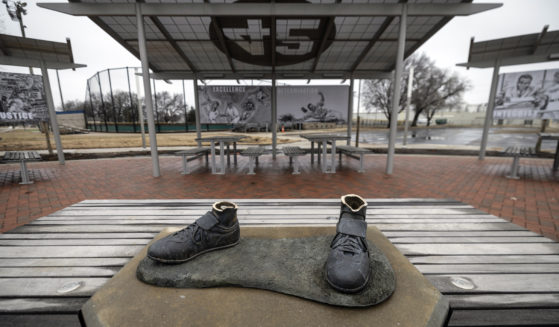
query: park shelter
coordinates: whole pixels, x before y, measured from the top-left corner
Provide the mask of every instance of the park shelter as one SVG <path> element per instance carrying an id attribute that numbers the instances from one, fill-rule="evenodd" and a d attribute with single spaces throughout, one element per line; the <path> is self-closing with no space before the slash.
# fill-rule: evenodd
<path id="1" fill-rule="evenodd" d="M 479 155 L 480 161 L 485 158 L 489 129 L 492 124 L 498 81 L 500 67 L 505 66 L 539 63 L 557 60 L 559 60 L 559 31 L 548 31 L 547 24 L 540 33 L 529 34 L 491 40 L 475 42 L 473 37 L 471 38 L 467 62 L 458 64 L 458 66 L 481 68 L 493 68 L 492 80 L 490 90 Z"/>
<path id="2" fill-rule="evenodd" d="M 57 120 L 48 73 L 48 69 L 72 69 L 86 67 L 82 64 L 76 64 L 74 60 L 70 40 L 66 38 L 66 43 L 57 42 L 0 34 L 0 64 L 5 65 L 35 67 L 40 67 L 43 79 L 43 83 L 51 125 L 53 132 L 57 150 L 58 159 L 60 164 L 64 164 L 64 157 Z"/>
<path id="3" fill-rule="evenodd" d="M 455 16 L 465 16 L 496 8 L 501 4 L 475 4 L 470 0 L 365 1 L 341 0 L 289 0 L 262 2 L 247 0 L 230 1 L 216 0 L 180 0 L 173 2 L 158 0 L 131 2 L 124 0 L 99 1 L 95 0 L 76 1 L 68 3 L 39 3 L 41 7 L 77 16 L 87 16 L 142 62 L 143 79 L 154 176 L 160 176 L 149 77 L 149 69 L 155 78 L 168 79 L 194 79 L 195 90 L 199 79 L 272 79 L 272 134 L 274 159 L 276 154 L 276 126 L 277 118 L 275 86 L 278 79 L 350 79 L 350 95 L 353 94 L 353 78 L 366 79 L 395 78 L 392 112 L 398 109 L 403 61 Z M 397 115 L 393 113 L 392 118 L 386 172 L 392 174 Z M 348 134 L 351 135 L 351 121 L 352 95 L 348 104 Z M 199 107 L 197 99 L 197 133 L 200 133 Z"/>

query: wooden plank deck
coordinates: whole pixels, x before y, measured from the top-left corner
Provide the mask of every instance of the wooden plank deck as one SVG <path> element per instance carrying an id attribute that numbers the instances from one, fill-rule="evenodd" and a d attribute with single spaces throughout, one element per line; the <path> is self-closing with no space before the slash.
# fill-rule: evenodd
<path id="1" fill-rule="evenodd" d="M 511 223 L 456 201 L 435 199 L 366 199 L 369 203 L 367 218 L 369 224 L 377 226 L 414 265 L 450 300 L 451 312 L 448 326 L 511 326 L 558 325 L 559 318 L 559 244 Z M 165 227 L 180 227 L 190 223 L 209 209 L 214 200 L 90 200 L 81 202 L 4 234 L 0 234 L 0 324 L 24 325 L 38 321 L 48 324 L 63 326 L 79 325 L 78 312 L 84 302 Z M 312 225 L 335 225 L 339 212 L 339 199 L 288 199 L 260 200 L 232 200 L 239 204 L 238 218 L 243 226 Z M 64 293 L 63 288 L 71 283 L 81 283 L 76 291 Z"/>

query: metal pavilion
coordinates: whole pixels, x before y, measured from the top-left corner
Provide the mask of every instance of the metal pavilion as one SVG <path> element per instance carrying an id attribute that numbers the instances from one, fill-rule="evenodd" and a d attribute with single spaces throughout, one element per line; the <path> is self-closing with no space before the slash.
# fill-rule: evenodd
<path id="1" fill-rule="evenodd" d="M 43 80 L 49 115 L 57 150 L 58 159 L 60 164 L 65 164 L 64 155 L 57 120 L 48 73 L 48 69 L 72 69 L 85 67 L 85 65 L 75 63 L 71 46 L 70 39 L 66 39 L 66 43 L 57 42 L 0 34 L 0 64 L 5 65 L 19 66 L 40 67 Z"/>
<path id="2" fill-rule="evenodd" d="M 481 68 L 493 68 L 493 72 L 482 138 L 480 148 L 479 159 L 483 160 L 485 156 L 488 139 L 488 133 L 493 120 L 493 113 L 498 83 L 499 71 L 501 66 L 506 66 L 537 63 L 559 60 L 559 31 L 548 31 L 547 24 L 540 33 L 529 34 L 478 42 L 474 42 L 474 38 L 471 39 L 468 57 L 468 61 L 457 65 L 459 66 Z"/>
<path id="3" fill-rule="evenodd" d="M 276 125 L 277 117 L 275 87 L 277 79 L 350 79 L 350 94 L 353 94 L 353 78 L 393 78 L 400 82 L 404 58 L 410 55 L 454 17 L 471 15 L 502 6 L 494 3 L 475 4 L 470 0 L 412 0 L 408 1 L 388 0 L 277 0 L 266 1 L 250 0 L 148 0 L 142 1 L 120 0 L 72 0 L 68 3 L 39 3 L 41 7 L 77 16 L 87 16 L 141 61 L 154 177 L 160 176 L 149 78 L 151 69 L 153 77 L 164 79 L 194 79 L 195 90 L 199 79 L 270 79 L 272 83 L 272 113 L 273 157 L 276 153 Z M 392 174 L 397 114 L 392 116 L 386 173 Z M 398 109 L 400 85 L 396 82 L 393 97 L 393 111 Z M 199 113 L 197 119 L 197 133 L 200 134 Z M 347 133 L 351 134 L 351 123 Z M 348 116 L 351 122 L 351 108 Z"/>

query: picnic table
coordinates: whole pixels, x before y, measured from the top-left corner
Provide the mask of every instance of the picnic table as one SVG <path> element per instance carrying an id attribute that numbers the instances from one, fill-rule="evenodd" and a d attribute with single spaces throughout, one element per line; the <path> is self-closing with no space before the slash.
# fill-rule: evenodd
<path id="1" fill-rule="evenodd" d="M 228 146 L 227 147 L 227 164 L 230 165 L 230 144 L 233 143 L 234 160 L 234 164 L 237 165 L 237 150 L 236 146 L 238 141 L 246 137 L 247 136 L 235 135 L 216 135 L 214 136 L 209 136 L 196 139 L 196 141 L 206 142 L 210 142 L 210 149 L 212 165 L 211 164 L 212 174 L 225 174 L 224 149 L 224 145 Z M 220 149 L 220 169 L 217 173 L 216 164 L 216 160 L 215 145 L 219 143 Z"/>
<path id="2" fill-rule="evenodd" d="M 554 158 L 553 167 L 553 171 L 557 171 L 557 170 L 559 166 L 559 133 L 539 133 L 539 137 L 543 140 L 553 140 L 557 141 L 557 144 Z"/>
<path id="3" fill-rule="evenodd" d="M 350 137 L 334 134 L 330 134 L 321 133 L 317 134 L 302 134 L 299 136 L 311 142 L 311 165 L 314 161 L 314 143 L 317 142 L 317 148 L 319 153 L 317 157 L 321 167 L 323 173 L 335 173 L 336 171 L 335 154 L 336 156 L 336 140 L 348 140 Z M 327 161 L 327 144 L 331 144 L 331 168 L 328 172 Z M 322 146 L 322 161 L 321 163 L 320 150 L 320 146 Z"/>
<path id="4" fill-rule="evenodd" d="M 407 259 L 449 299 L 451 310 L 448 326 L 486 326 L 503 325 L 526 326 L 556 325 L 559 318 L 559 244 L 500 218 L 490 215 L 458 201 L 439 199 L 368 199 L 367 223 L 380 229 Z M 183 227 L 205 213 L 214 201 L 210 199 L 182 200 L 86 200 L 0 235 L 0 321 L 8 325 L 36 325 L 38 321 L 44 325 L 79 326 L 78 313 L 84 303 L 165 227 Z M 339 199 L 231 199 L 239 205 L 238 216 L 242 226 L 336 226 L 339 214 Z"/>
<path id="5" fill-rule="evenodd" d="M 3 162 L 19 162 L 20 164 L 21 181 L 20 184 L 34 184 L 29 178 L 26 162 L 29 161 L 40 161 L 41 157 L 37 151 L 6 151 L 3 157 Z"/>

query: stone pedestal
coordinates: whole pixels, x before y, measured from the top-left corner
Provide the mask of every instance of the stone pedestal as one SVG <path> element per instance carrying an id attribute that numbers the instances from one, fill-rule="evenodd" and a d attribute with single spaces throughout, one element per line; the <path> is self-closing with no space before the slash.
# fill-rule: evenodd
<path id="1" fill-rule="evenodd" d="M 169 288 L 156 287 L 143 283 L 136 278 L 136 270 L 139 263 L 146 255 L 147 247 L 135 257 L 88 301 L 81 310 L 87 326 L 205 326 L 361 326 L 443 326 L 448 310 L 448 303 L 437 290 L 429 282 L 375 227 L 368 227 L 367 239 L 374 243 L 388 258 L 396 276 L 396 289 L 390 298 L 381 304 L 365 308 L 345 308 L 328 305 L 270 291 L 246 288 L 228 287 L 199 289 Z M 297 238 L 322 235 L 335 235 L 335 227 L 242 227 L 240 237 L 283 238 Z M 177 229 L 165 229 L 157 238 L 164 236 Z"/>

